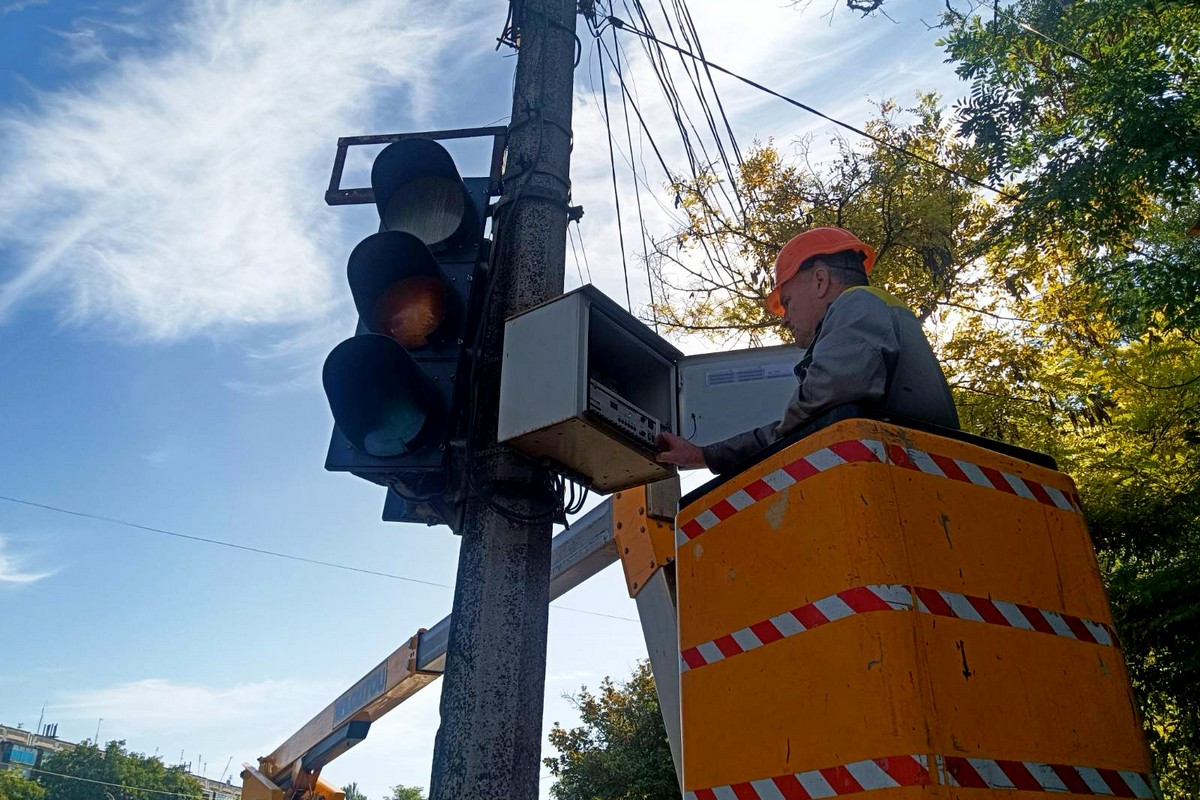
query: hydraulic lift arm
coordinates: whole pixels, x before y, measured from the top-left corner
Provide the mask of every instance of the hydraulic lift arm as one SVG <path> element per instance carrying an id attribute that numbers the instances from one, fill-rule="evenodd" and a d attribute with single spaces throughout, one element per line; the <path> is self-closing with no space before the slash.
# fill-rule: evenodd
<path id="1" fill-rule="evenodd" d="M 444 670 L 450 620 L 448 616 L 430 628 L 419 631 L 271 753 L 259 759 L 257 768 L 247 763 L 243 772 L 243 800 L 293 800 L 300 797 L 318 795 L 328 800 L 342 800 L 340 793 L 319 780 L 321 768 L 366 737 L 372 723 L 439 677 Z M 552 601 L 619 559 L 614 534 L 613 502 L 607 499 L 553 539 L 550 592 Z"/>

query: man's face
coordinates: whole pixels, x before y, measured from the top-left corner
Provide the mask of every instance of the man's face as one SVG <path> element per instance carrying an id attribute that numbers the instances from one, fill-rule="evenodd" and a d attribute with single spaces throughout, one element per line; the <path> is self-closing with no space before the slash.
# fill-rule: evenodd
<path id="1" fill-rule="evenodd" d="M 812 343 L 816 327 L 825 313 L 826 308 L 820 293 L 822 281 L 818 280 L 817 272 L 826 273 L 818 267 L 813 267 L 798 273 L 783 284 L 780 293 L 780 301 L 784 308 L 784 321 L 793 334 L 796 345 L 807 349 Z"/>

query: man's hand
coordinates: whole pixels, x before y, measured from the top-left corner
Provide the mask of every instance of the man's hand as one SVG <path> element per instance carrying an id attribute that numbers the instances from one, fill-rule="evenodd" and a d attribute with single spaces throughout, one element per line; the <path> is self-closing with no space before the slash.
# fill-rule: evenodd
<path id="1" fill-rule="evenodd" d="M 673 433 L 665 432 L 657 436 L 656 444 L 659 450 L 657 458 L 658 462 L 673 464 L 685 468 L 702 468 L 707 466 L 701 448 L 689 441 Z"/>

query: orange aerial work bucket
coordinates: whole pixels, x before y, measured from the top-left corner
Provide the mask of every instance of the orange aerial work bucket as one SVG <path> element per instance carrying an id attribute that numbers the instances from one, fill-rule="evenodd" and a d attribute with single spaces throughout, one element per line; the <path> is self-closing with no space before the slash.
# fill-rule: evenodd
<path id="1" fill-rule="evenodd" d="M 873 419 L 839 421 L 768 456 L 743 472 L 683 499 L 676 530 L 684 791 L 688 800 L 792 800 L 869 793 L 871 798 L 1044 798 L 1047 793 L 1146 798 L 1157 797 L 1145 742 L 1094 554 L 1072 481 L 1043 456 L 957 434 L 942 435 Z"/>

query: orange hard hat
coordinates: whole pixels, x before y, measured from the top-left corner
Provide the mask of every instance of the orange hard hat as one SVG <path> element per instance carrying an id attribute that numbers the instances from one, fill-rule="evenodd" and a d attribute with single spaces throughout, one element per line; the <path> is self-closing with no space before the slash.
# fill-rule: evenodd
<path id="1" fill-rule="evenodd" d="M 815 256 L 833 254 L 848 250 L 858 251 L 863 257 L 865 271 L 869 275 L 873 267 L 877 252 L 852 233 L 844 229 L 835 227 L 818 227 L 803 232 L 794 237 L 780 250 L 775 263 L 775 287 L 766 300 L 766 306 L 771 313 L 782 317 L 784 310 L 780 298 L 780 290 L 783 284 L 798 273 L 803 262 Z"/>

